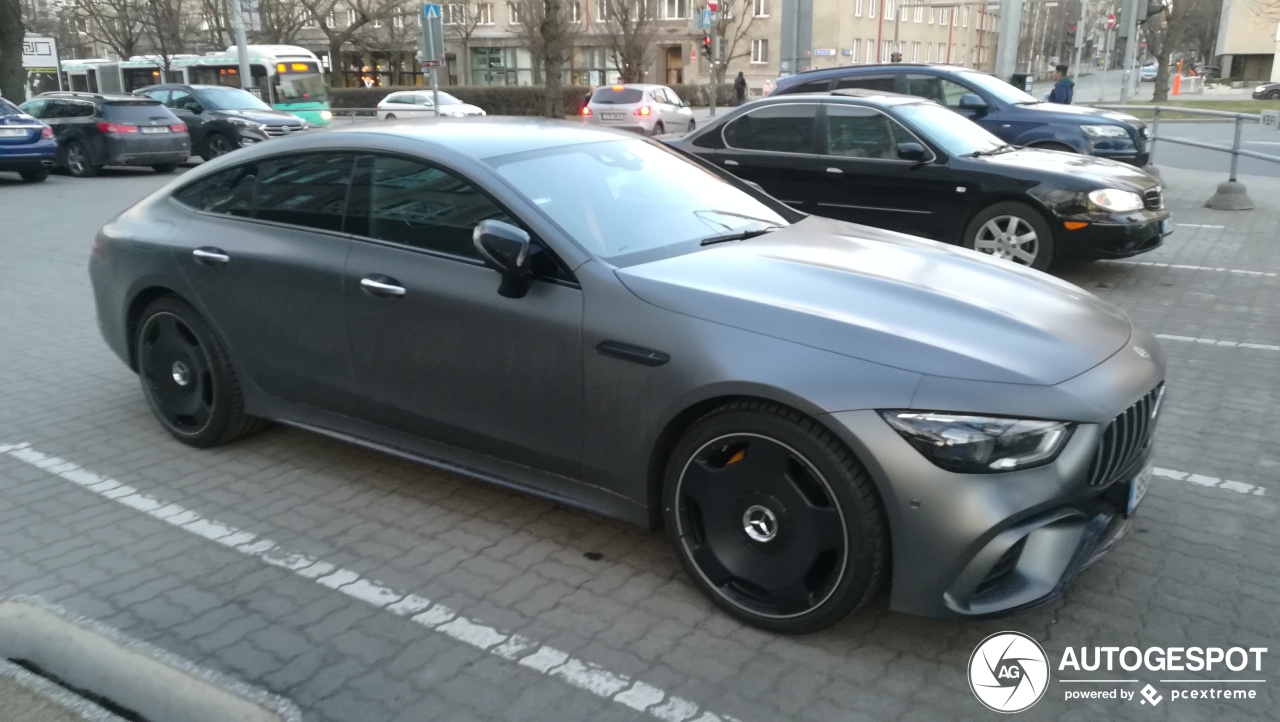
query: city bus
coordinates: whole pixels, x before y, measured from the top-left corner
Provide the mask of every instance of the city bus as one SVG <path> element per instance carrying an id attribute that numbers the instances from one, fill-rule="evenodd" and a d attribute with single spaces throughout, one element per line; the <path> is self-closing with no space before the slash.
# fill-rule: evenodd
<path id="1" fill-rule="evenodd" d="M 252 91 L 273 108 L 294 114 L 315 125 L 326 125 L 331 118 L 327 84 L 321 72 L 319 59 L 315 54 L 301 47 L 285 45 L 249 45 L 248 49 L 249 63 L 253 81 Z M 190 84 L 203 84 L 241 87 L 239 57 L 236 46 L 232 46 L 225 51 L 178 59 L 172 63 L 173 69 L 183 72 L 183 82 Z"/>

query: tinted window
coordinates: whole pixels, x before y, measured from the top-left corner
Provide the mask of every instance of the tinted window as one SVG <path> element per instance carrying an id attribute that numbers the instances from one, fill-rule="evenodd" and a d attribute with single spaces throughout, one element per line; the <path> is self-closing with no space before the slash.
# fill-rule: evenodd
<path id="1" fill-rule="evenodd" d="M 150 90 L 146 91 L 140 91 L 141 96 L 142 95 L 158 101 L 164 104 L 168 105 L 168 98 L 171 91 L 167 90 Z"/>
<path id="2" fill-rule="evenodd" d="M 8 101 L 0 97 L 0 116 L 8 116 L 15 115 L 21 112 L 18 108 Z"/>
<path id="3" fill-rule="evenodd" d="M 199 104 L 197 100 L 187 90 L 173 90 L 166 104 L 169 108 L 193 108 Z"/>
<path id="4" fill-rule="evenodd" d="M 897 107 L 897 112 L 908 122 L 948 153 L 954 155 L 966 155 L 981 151 L 991 151 L 1003 147 L 1005 143 L 978 125 L 955 113 L 930 103 L 914 103 Z"/>
<path id="5" fill-rule="evenodd" d="M 950 108 L 958 108 L 961 97 L 974 91 L 951 80 L 935 76 L 921 75 L 907 75 L 908 94 L 925 98 Z"/>
<path id="6" fill-rule="evenodd" d="M 354 155 L 334 153 L 330 154 L 306 154 L 261 161 L 261 176 L 258 182 L 254 216 L 259 219 L 340 233 L 351 179 Z"/>
<path id="7" fill-rule="evenodd" d="M 175 117 L 169 110 L 159 103 L 151 102 L 117 102 L 105 104 L 103 117 L 112 122 L 135 124 L 151 123 L 156 120 L 178 122 Z"/>
<path id="8" fill-rule="evenodd" d="M 827 110 L 827 154 L 846 157 L 882 159 L 897 159 L 896 148 L 899 142 L 914 140 L 906 130 L 894 120 L 876 110 L 862 107 L 828 105 Z"/>
<path id="9" fill-rule="evenodd" d="M 241 217 L 251 217 L 257 181 L 257 164 L 247 164 L 219 172 L 183 187 L 174 193 L 173 197 L 180 202 L 198 210 Z"/>
<path id="10" fill-rule="evenodd" d="M 605 104 L 632 104 L 642 102 L 644 95 L 643 91 L 635 88 L 624 88 L 602 87 L 595 91 L 590 102 Z"/>
<path id="11" fill-rule="evenodd" d="M 44 115 L 48 105 L 48 101 L 42 100 L 33 100 L 23 104 L 20 110 L 29 114 L 37 118 L 43 118 L 48 116 Z"/>
<path id="12" fill-rule="evenodd" d="M 830 89 L 831 80 L 829 80 L 822 80 L 812 81 L 798 85 L 795 89 L 789 92 L 797 93 L 826 92 Z"/>
<path id="13" fill-rule="evenodd" d="M 215 110 L 230 110 L 245 109 L 266 110 L 271 109 L 268 105 L 250 93 L 240 88 L 220 87 L 218 88 L 206 88 L 198 90 L 196 94 L 202 106 Z M 175 99 L 180 92 L 186 95 L 184 91 L 175 91 Z"/>
<path id="14" fill-rule="evenodd" d="M 724 140 L 729 147 L 739 149 L 797 153 L 812 153 L 816 113 L 819 106 L 815 103 L 805 104 L 785 104 L 768 106 L 739 117 L 728 124 L 724 130 Z"/>
<path id="15" fill-rule="evenodd" d="M 891 74 L 881 75 L 856 75 L 839 78 L 835 89 L 850 89 L 855 88 L 889 92 L 894 92 L 895 84 L 895 76 Z"/>
<path id="16" fill-rule="evenodd" d="M 66 101 L 60 101 L 58 104 L 57 117 L 64 118 L 91 117 L 95 115 L 97 111 L 95 105 L 90 102 Z"/>
<path id="17" fill-rule="evenodd" d="M 388 156 L 374 156 L 367 199 L 353 203 L 351 210 L 353 228 L 363 226 L 367 215 L 367 236 L 418 248 L 468 258 L 479 259 L 472 240 L 473 229 L 481 220 L 494 219 L 511 222 L 506 213 L 471 183 L 445 170 L 413 160 Z"/>
<path id="18" fill-rule="evenodd" d="M 1013 86 L 991 75 L 978 72 L 966 72 L 957 74 L 967 82 L 975 86 L 1002 101 L 1013 104 L 1035 104 L 1039 102 L 1036 98 Z"/>

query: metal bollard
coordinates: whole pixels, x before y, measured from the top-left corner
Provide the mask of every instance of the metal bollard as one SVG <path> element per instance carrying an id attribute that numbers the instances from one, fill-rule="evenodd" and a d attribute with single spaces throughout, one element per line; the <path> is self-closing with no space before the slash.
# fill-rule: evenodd
<path id="1" fill-rule="evenodd" d="M 1158 134 L 1158 130 L 1161 113 L 1161 106 L 1156 106 L 1154 110 L 1154 114 L 1149 136 L 1148 161 L 1148 165 L 1154 165 L 1154 150 Z"/>
<path id="2" fill-rule="evenodd" d="M 1239 158 L 1239 152 L 1241 141 L 1243 120 L 1243 116 L 1238 114 L 1235 119 L 1234 139 L 1231 152 L 1230 181 L 1234 183 L 1237 179 L 1237 170 Z"/>
<path id="3" fill-rule="evenodd" d="M 1235 128 L 1233 144 L 1230 150 L 1231 154 L 1230 175 L 1229 180 L 1219 185 L 1215 193 L 1206 203 L 1207 207 L 1217 210 L 1249 210 L 1255 207 L 1248 195 L 1246 186 L 1237 181 L 1237 172 L 1244 116 L 1240 114 L 1235 114 Z"/>

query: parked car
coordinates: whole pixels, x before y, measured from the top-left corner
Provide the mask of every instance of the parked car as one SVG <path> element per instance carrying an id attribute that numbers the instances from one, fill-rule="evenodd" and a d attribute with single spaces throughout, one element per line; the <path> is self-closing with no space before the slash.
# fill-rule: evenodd
<path id="1" fill-rule="evenodd" d="M 1140 70 L 1140 80 L 1146 82 L 1154 82 L 1158 74 L 1158 63 L 1151 62 L 1143 65 Z"/>
<path id="2" fill-rule="evenodd" d="M 1041 270 L 1062 258 L 1123 258 L 1155 249 L 1172 229 L 1159 180 L 1128 164 L 1043 149 L 1014 147 L 939 105 L 916 97 L 865 90 L 844 90 L 821 94 L 772 96 L 735 109 L 697 132 L 669 142 L 762 187 L 767 192 L 802 211 L 952 243 Z"/>
<path id="3" fill-rule="evenodd" d="M 951 66 L 896 63 L 898 64 L 842 67 L 806 72 L 782 78 L 770 96 L 853 88 L 895 92 L 919 96 L 932 100 L 972 120 L 1007 143 L 1081 153 L 1143 166 L 1149 163 L 1147 125 L 1133 116 L 1086 107 L 1045 103 L 1001 80 L 982 72 Z"/>
<path id="4" fill-rule="evenodd" d="M 385 120 L 400 118 L 425 117 L 462 117 L 485 116 L 486 112 L 477 106 L 466 103 L 446 92 L 439 92 L 440 112 L 436 113 L 433 100 L 433 92 L 428 90 L 400 91 L 389 94 L 377 104 L 378 118 Z"/>
<path id="5" fill-rule="evenodd" d="M 0 172 L 16 172 L 26 182 L 42 182 L 46 179 L 57 158 L 57 142 L 50 127 L 24 112 L 4 98 L 0 98 Z"/>
<path id="6" fill-rule="evenodd" d="M 652 136 L 668 133 L 692 131 L 696 126 L 691 107 L 667 86 L 644 84 L 623 84 L 597 88 L 581 111 L 584 123 L 612 127 Z"/>
<path id="7" fill-rule="evenodd" d="M 61 150 L 57 164 L 76 177 L 96 176 L 104 166 L 149 166 L 159 173 L 170 173 L 190 156 L 190 138 L 185 123 L 157 101 L 138 96 L 73 92 L 47 92 L 21 105 L 25 112 L 44 121 L 52 128 Z"/>
<path id="8" fill-rule="evenodd" d="M 97 236 L 89 265 L 100 328 L 110 348 L 140 376 L 142 394 L 161 427 L 188 446 L 209 447 L 234 441 L 274 419 L 644 525 L 665 525 L 693 582 L 730 615 L 776 632 L 809 632 L 837 622 L 888 585 L 894 610 L 960 619 L 1014 611 L 1055 599 L 1124 532 L 1150 482 L 1152 442 L 1166 372 L 1157 340 L 1091 293 L 1043 274 L 937 243 L 797 212 L 736 178 L 658 143 L 565 121 L 491 118 L 471 122 L 364 125 L 259 144 L 197 167 L 110 221 Z"/>
<path id="9" fill-rule="evenodd" d="M 238 148 L 308 129 L 309 125 L 298 116 L 272 108 L 256 96 L 240 88 L 214 85 L 196 85 L 164 84 L 139 89 L 134 94 L 158 100 L 170 109 L 188 125 L 193 153 L 208 161 Z"/>
<path id="10" fill-rule="evenodd" d="M 1255 88 L 1252 95 L 1253 99 L 1262 99 L 1275 100 L 1280 99 L 1280 82 L 1270 83 L 1260 85 Z"/>

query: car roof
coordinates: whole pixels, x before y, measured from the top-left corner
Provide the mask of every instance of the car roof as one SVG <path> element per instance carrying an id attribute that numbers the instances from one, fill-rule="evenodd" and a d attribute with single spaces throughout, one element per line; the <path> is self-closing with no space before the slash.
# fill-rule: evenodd
<path id="1" fill-rule="evenodd" d="M 930 69 L 961 73 L 978 73 L 983 72 L 960 66 L 945 64 L 923 63 L 879 63 L 873 64 L 845 65 L 804 71 L 782 78 L 783 82 L 795 78 L 813 78 L 828 75 L 839 75 L 852 70 L 860 71 L 882 69 L 909 68 Z"/>
<path id="2" fill-rule="evenodd" d="M 829 100 L 851 104 L 881 106 L 895 106 L 928 103 L 933 102 L 922 97 L 872 89 L 850 88 L 825 91 L 818 91 L 773 95 L 754 101 L 749 105 L 754 106 L 795 101 L 795 99 L 819 97 Z"/>
<path id="3" fill-rule="evenodd" d="M 347 134 L 372 135 L 410 140 L 439 147 L 481 160 L 520 152 L 544 150 L 588 143 L 634 139 L 634 134 L 567 121 L 543 118 L 489 116 L 457 121 L 450 119 L 399 120 L 375 124 L 361 124 L 325 129 L 323 137 L 338 139 Z"/>
<path id="4" fill-rule="evenodd" d="M 159 101 L 130 94 L 118 93 L 99 93 L 68 91 L 50 91 L 41 94 L 31 99 L 50 99 L 54 98 L 88 100 L 95 100 L 107 102 L 119 102 L 123 101 L 139 103 L 159 103 Z"/>
<path id="5" fill-rule="evenodd" d="M 662 87 L 667 87 L 659 84 L 631 83 L 615 84 L 603 84 L 597 87 L 597 90 L 610 89 L 634 89 L 643 90 Z"/>

